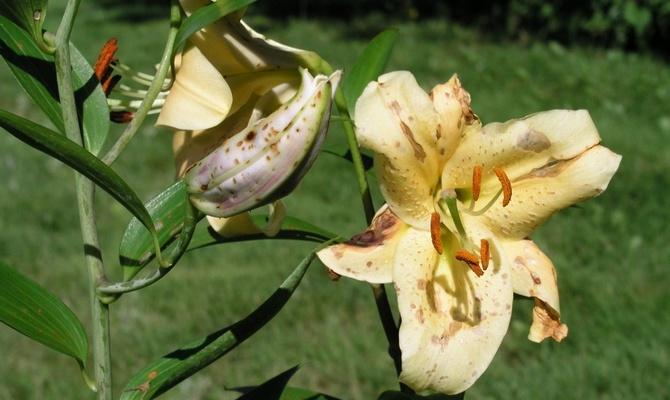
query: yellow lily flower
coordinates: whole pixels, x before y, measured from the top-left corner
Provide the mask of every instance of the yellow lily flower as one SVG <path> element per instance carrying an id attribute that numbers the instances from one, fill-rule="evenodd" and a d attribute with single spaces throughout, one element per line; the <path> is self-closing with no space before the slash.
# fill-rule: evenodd
<path id="1" fill-rule="evenodd" d="M 481 124 L 470 108 L 470 97 L 455 76 L 426 94 L 409 72 L 392 72 L 369 84 L 355 106 L 355 122 L 359 144 L 375 153 L 375 167 L 386 204 L 379 211 L 368 229 L 345 243 L 328 247 L 317 254 L 322 262 L 337 274 L 373 283 L 395 283 L 401 320 L 399 338 L 402 355 L 401 381 L 416 390 L 432 390 L 449 394 L 459 393 L 469 388 L 487 368 L 507 331 L 512 309 L 513 293 L 536 298 L 529 339 L 538 343 L 549 336 L 560 342 L 567 334 L 567 326 L 561 322 L 556 273 L 552 262 L 528 237 L 533 230 L 560 209 L 604 192 L 622 157 L 599 145 L 600 137 L 587 111 L 553 110 L 502 123 Z"/>

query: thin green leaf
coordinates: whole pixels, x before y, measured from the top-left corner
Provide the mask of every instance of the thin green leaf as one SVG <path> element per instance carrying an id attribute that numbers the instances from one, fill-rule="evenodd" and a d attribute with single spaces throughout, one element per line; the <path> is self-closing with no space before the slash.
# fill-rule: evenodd
<path id="1" fill-rule="evenodd" d="M 193 236 L 189 247 L 189 251 L 220 244 L 258 240 L 297 240 L 319 242 L 323 242 L 337 237 L 337 235 L 308 222 L 292 216 L 286 216 L 283 221 L 281 230 L 275 236 L 268 236 L 262 233 L 245 234 L 232 237 L 224 237 L 217 234 L 211 227 L 204 225 L 198 228 Z M 262 226 L 266 223 L 267 215 L 252 215 L 250 219 L 258 226 Z"/>
<path id="2" fill-rule="evenodd" d="M 54 125 L 57 131 L 65 132 L 61 108 L 59 103 L 55 68 L 52 57 L 42 52 L 29 34 L 7 18 L 0 16 L 0 53 L 7 63 L 18 82 Z"/>
<path id="3" fill-rule="evenodd" d="M 459 394 L 455 395 L 437 394 L 422 396 L 423 395 L 403 393 L 398 391 L 387 391 L 382 393 L 378 399 L 379 400 L 462 400 L 464 397 L 464 393 Z"/>
<path id="4" fill-rule="evenodd" d="M 5 59 L 18 82 L 25 91 L 45 114 L 54 125 L 57 131 L 62 133 L 65 131 L 63 122 L 62 111 L 59 103 L 55 69 L 53 56 L 46 54 L 37 46 L 28 33 L 6 18 L 0 16 L 0 55 Z M 90 65 L 79 51 L 71 44 L 71 59 L 78 112 L 82 115 L 85 147 L 94 154 L 98 155 L 102 149 L 109 131 L 109 111 L 106 98 Z"/>
<path id="5" fill-rule="evenodd" d="M 42 49 L 47 47 L 43 38 L 42 28 L 47 12 L 47 0 L 3 0 L 0 4 L 0 15 L 10 19 L 32 36 L 32 38 Z"/>
<path id="6" fill-rule="evenodd" d="M 173 241 L 180 232 L 183 225 L 185 214 L 185 203 L 187 199 L 186 187 L 180 179 L 144 205 L 155 223 L 160 246 L 164 247 Z M 155 257 L 153 238 L 137 218 L 133 218 L 127 227 L 122 238 L 119 251 L 121 265 L 124 269 L 124 280 L 130 280 Z"/>
<path id="7" fill-rule="evenodd" d="M 122 400 L 141 399 L 152 399 L 168 390 L 220 358 L 239 345 L 268 323 L 283 307 L 288 301 L 300 282 L 315 257 L 315 252 L 311 252 L 296 268 L 273 294 L 260 306 L 245 318 L 230 326 L 224 328 L 168 354 L 144 368 L 134 375 L 127 384 L 121 397 Z"/>
<path id="8" fill-rule="evenodd" d="M 258 386 L 246 392 L 237 399 L 239 400 L 278 400 L 281 398 L 285 388 L 289 381 L 298 369 L 298 365 L 287 370 L 270 379 Z"/>
<path id="9" fill-rule="evenodd" d="M 79 109 L 83 109 L 83 113 L 79 111 L 82 115 L 83 127 L 84 146 L 92 153 L 97 156 L 102 150 L 108 136 L 110 126 L 109 113 L 109 109 L 106 96 L 95 74 L 93 69 L 86 59 L 74 45 L 70 45 L 71 62 L 73 71 L 73 81 L 75 89 L 76 101 Z"/>
<path id="10" fill-rule="evenodd" d="M 355 103 L 368 83 L 378 78 L 384 71 L 391 54 L 397 35 L 397 29 L 387 29 L 379 34 L 368 44 L 351 69 L 345 76 L 342 83 L 342 88 L 349 114 L 353 119 L 354 113 Z"/>
<path id="11" fill-rule="evenodd" d="M 318 393 L 310 390 L 299 388 L 287 386 L 282 393 L 280 400 L 339 400 L 338 398 L 321 393 Z"/>
<path id="12" fill-rule="evenodd" d="M 251 4 L 257 0 L 218 0 L 218 1 L 200 8 L 188 17 L 182 24 L 176 36 L 174 50 L 178 49 L 182 45 L 183 45 L 190 36 L 201 29 L 227 15 Z"/>
<path id="13" fill-rule="evenodd" d="M 6 324 L 24 335 L 53 349 L 76 359 L 80 366 L 83 366 L 87 358 L 88 350 L 87 336 L 81 323 L 70 309 L 57 297 L 35 283 L 0 261 L 0 321 Z"/>
<path id="14" fill-rule="evenodd" d="M 149 231 L 154 239 L 154 243 L 158 242 L 156 232 L 151 217 L 135 193 L 126 182 L 109 167 L 86 150 L 59 134 L 33 122 L 3 110 L 0 110 L 0 126 L 23 142 L 61 161 L 90 179 L 117 200 L 137 218 L 138 218 Z"/>

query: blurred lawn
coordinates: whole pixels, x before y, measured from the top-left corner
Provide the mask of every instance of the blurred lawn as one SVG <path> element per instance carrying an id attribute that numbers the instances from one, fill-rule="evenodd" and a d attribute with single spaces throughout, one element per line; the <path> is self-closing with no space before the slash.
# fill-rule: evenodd
<path id="1" fill-rule="evenodd" d="M 532 344 L 525 339 L 530 321 L 530 302 L 518 300 L 508 335 L 490 368 L 470 392 L 467 398 L 594 399 L 669 398 L 667 375 L 670 370 L 670 281 L 668 277 L 670 205 L 665 197 L 670 194 L 670 67 L 649 57 L 604 50 L 562 48 L 554 44 L 521 45 L 483 41 L 466 29 L 431 21 L 403 26 L 390 69 L 411 69 L 426 89 L 457 72 L 472 95 L 475 112 L 486 122 L 504 120 L 551 108 L 589 108 L 607 146 L 624 155 L 620 170 L 602 197 L 564 212 L 539 230 L 534 238 L 555 262 L 559 274 L 564 318 L 571 330 L 565 343 Z M 293 365 L 303 365 L 293 383 L 329 392 L 344 399 L 371 399 L 384 389 L 395 388 L 395 378 L 367 285 L 344 279 L 333 284 L 316 262 L 287 308 L 263 331 L 234 352 L 164 396 L 168 399 L 230 399 L 224 388 L 257 383 Z M 187 255 L 170 277 L 139 294 L 128 294 L 112 306 L 113 362 L 117 395 L 134 370 L 181 344 L 238 320 L 266 298 L 310 248 L 306 243 L 265 242 L 215 247 Z M 9 135 L 0 134 L 0 175 L 3 179 L 0 207 L 0 258 L 54 291 L 88 324 L 86 284 L 71 173 L 66 167 L 26 147 Z M 92 399 L 85 389 L 72 360 L 33 343 L 8 328 L 0 327 L 0 399 Z M 364 228 L 353 174 L 345 163 L 324 154 L 298 190 L 287 201 L 290 212 L 347 236 Z M 149 70 L 158 57 L 166 29 L 165 22 L 109 20 L 115 12 L 84 3 L 74 39 L 91 61 L 106 38 L 116 35 L 121 43 L 120 58 L 126 63 Z M 169 133 L 148 126 L 114 166 L 146 200 L 168 185 L 173 177 Z M 280 23 L 257 19 L 255 26 L 287 43 L 317 50 L 338 66 L 350 64 L 366 42 L 352 35 L 346 25 L 299 21 Z M 99 196 L 100 224 L 110 274 L 120 276 L 115 261 L 117 246 L 130 215 L 103 193 Z M 4 63 L 0 68 L 0 106 L 42 122 L 46 120 L 19 90 Z M 328 141 L 340 143 L 342 134 L 336 122 Z"/>

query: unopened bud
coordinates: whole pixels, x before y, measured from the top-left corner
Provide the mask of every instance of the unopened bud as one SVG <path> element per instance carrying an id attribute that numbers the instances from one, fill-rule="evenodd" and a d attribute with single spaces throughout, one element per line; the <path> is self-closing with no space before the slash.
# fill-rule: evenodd
<path id="1" fill-rule="evenodd" d="M 244 129 L 231 137 L 209 155 L 192 166 L 184 177 L 192 203 L 205 214 L 218 217 L 228 217 L 261 206 L 286 195 L 292 191 L 313 163 L 325 138 L 329 120 L 333 93 L 340 73 L 336 73 L 328 77 L 324 75 L 311 76 L 307 70 L 303 70 L 301 87 L 292 99 L 268 116 L 253 122 Z"/>

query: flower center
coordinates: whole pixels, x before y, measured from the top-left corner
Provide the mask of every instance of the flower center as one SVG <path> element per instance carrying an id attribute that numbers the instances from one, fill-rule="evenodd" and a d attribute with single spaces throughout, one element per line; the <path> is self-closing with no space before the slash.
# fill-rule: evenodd
<path id="1" fill-rule="evenodd" d="M 478 165 L 473 168 L 472 185 L 472 197 L 468 209 L 459 210 L 456 191 L 452 189 L 447 189 L 442 192 L 437 204 L 444 215 L 449 215 L 457 232 L 461 249 L 455 252 L 454 259 L 463 262 L 478 276 L 482 276 L 488 267 L 490 259 L 490 249 L 489 240 L 481 239 L 478 247 L 468 236 L 460 215 L 460 210 L 471 216 L 480 216 L 490 209 L 501 195 L 503 196 L 502 203 L 503 207 L 507 206 L 511 200 L 512 194 L 512 187 L 510 179 L 502 168 L 495 167 L 493 170 L 502 188 L 479 210 L 474 209 L 481 193 L 482 167 Z M 442 227 L 439 211 L 431 215 L 430 229 L 432 242 L 436 251 L 441 255 L 444 251 L 441 239 Z"/>

